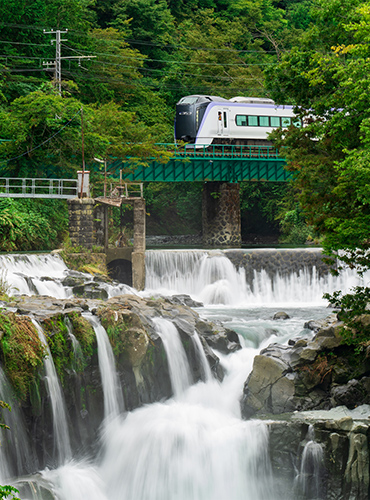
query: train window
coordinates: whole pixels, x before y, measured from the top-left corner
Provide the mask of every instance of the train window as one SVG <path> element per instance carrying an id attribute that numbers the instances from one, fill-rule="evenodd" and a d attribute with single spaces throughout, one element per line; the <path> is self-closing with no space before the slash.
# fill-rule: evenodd
<path id="1" fill-rule="evenodd" d="M 302 125 L 302 123 L 300 119 L 298 118 L 294 118 L 292 122 L 295 127 L 300 128 Z"/>
<path id="2" fill-rule="evenodd" d="M 188 96 L 183 98 L 178 102 L 181 104 L 194 104 L 196 101 L 197 103 L 198 97 L 196 96 Z"/>
<path id="3" fill-rule="evenodd" d="M 245 115 L 236 115 L 235 117 L 235 121 L 237 126 L 247 126 L 247 116 Z"/>
<path id="4" fill-rule="evenodd" d="M 248 126 L 258 126 L 258 116 L 248 116 Z"/>
<path id="5" fill-rule="evenodd" d="M 263 127 L 267 127 L 271 126 L 269 124 L 269 117 L 267 116 L 260 116 L 259 119 L 259 125 Z"/>
<path id="6" fill-rule="evenodd" d="M 270 117 L 271 127 L 280 127 L 280 117 L 276 117 L 274 116 L 275 117 Z"/>
<path id="7" fill-rule="evenodd" d="M 291 118 L 289 117 L 282 117 L 281 119 L 282 127 L 285 128 L 290 126 L 291 124 Z"/>
<path id="8" fill-rule="evenodd" d="M 223 114 L 224 128 L 227 128 L 227 114 L 224 110 Z"/>

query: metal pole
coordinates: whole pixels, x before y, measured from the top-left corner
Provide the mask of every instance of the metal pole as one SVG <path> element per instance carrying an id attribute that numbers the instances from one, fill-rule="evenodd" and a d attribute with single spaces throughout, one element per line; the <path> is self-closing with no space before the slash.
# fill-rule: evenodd
<path id="1" fill-rule="evenodd" d="M 108 160 L 104 159 L 104 199 L 106 196 L 106 192 L 107 176 L 107 161 Z"/>
<path id="2" fill-rule="evenodd" d="M 83 196 L 84 175 L 85 171 L 85 167 L 84 148 L 84 133 L 83 114 L 83 107 L 81 107 L 81 130 L 82 150 L 82 172 L 81 185 L 80 198 L 84 197 Z"/>
<path id="3" fill-rule="evenodd" d="M 59 30 L 53 30 L 48 32 L 44 30 L 44 34 L 55 34 L 56 39 L 51 41 L 52 44 L 55 40 L 56 45 L 56 49 L 55 72 L 55 83 L 58 90 L 59 95 L 61 95 L 61 81 L 62 77 L 61 70 L 61 59 L 62 61 L 61 52 L 61 41 L 67 41 L 67 39 L 62 39 L 61 36 L 62 33 L 67 33 L 69 29 L 63 30 L 65 31 Z"/>

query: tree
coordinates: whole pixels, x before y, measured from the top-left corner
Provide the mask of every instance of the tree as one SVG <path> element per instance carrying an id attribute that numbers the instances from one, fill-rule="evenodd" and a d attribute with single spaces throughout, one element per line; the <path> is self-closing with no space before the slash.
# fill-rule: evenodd
<path id="1" fill-rule="evenodd" d="M 298 199 L 308 220 L 321 233 L 326 254 L 339 260 L 338 271 L 345 265 L 355 268 L 359 274 L 370 268 L 370 240 L 369 236 L 370 212 L 370 106 L 368 98 L 368 89 L 370 85 L 370 54 L 368 42 L 370 38 L 370 4 L 366 2 L 336 2 L 324 0 L 317 0 L 314 5 L 313 16 L 315 23 L 302 40 L 299 46 L 284 55 L 278 67 L 267 73 L 267 82 L 275 99 L 281 102 L 293 101 L 306 125 L 302 129 L 292 128 L 286 132 L 279 131 L 275 135 L 279 147 L 284 149 L 288 162 L 288 168 L 294 172 Z M 342 307 L 347 307 L 350 301 L 343 298 Z M 356 289 L 353 294 L 358 296 L 360 289 Z M 333 298 L 338 305 L 338 294 Z"/>

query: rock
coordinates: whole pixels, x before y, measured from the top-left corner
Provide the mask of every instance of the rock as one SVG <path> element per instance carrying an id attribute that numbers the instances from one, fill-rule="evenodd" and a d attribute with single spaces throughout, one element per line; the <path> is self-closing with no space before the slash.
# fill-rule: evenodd
<path id="1" fill-rule="evenodd" d="M 333 400 L 333 406 L 344 405 L 350 409 L 352 409 L 356 407 L 360 401 L 364 401 L 366 393 L 365 389 L 361 382 L 353 379 L 344 385 L 339 385 L 331 388 L 331 396 Z"/>
<path id="2" fill-rule="evenodd" d="M 355 354 L 353 346 L 343 345 L 341 335 L 342 323 L 337 321 L 336 314 L 331 316 L 310 326 L 318 332 L 312 339 L 306 338 L 291 342 L 287 345 L 271 344 L 256 357 L 251 374 L 245 384 L 241 404 L 242 415 L 246 418 L 253 416 L 260 416 L 295 410 L 329 409 L 334 406 L 345 405 L 349 408 L 354 408 L 358 405 L 370 403 L 370 363 L 364 354 L 362 361 L 359 354 Z"/>
<path id="3" fill-rule="evenodd" d="M 173 303 L 171 304 L 175 304 L 184 305 L 189 307 L 196 308 L 203 307 L 203 303 L 193 300 L 189 295 L 181 294 L 179 295 L 174 295 L 168 298 L 169 302 Z"/>
<path id="4" fill-rule="evenodd" d="M 202 336 L 210 347 L 225 354 L 241 349 L 241 347 L 237 333 L 230 329 L 226 329 L 219 324 L 208 322 L 198 319 L 196 323 L 196 328 L 200 336 Z"/>
<path id="5" fill-rule="evenodd" d="M 294 381 L 290 378 L 283 376 L 287 373 L 289 366 L 280 359 L 270 356 L 258 355 L 254 358 L 253 369 L 246 383 L 242 403 L 242 413 L 244 418 L 248 418 L 262 411 L 268 413 L 276 414 L 294 410 L 294 406 L 289 403 L 290 399 L 294 394 Z"/>
<path id="6" fill-rule="evenodd" d="M 273 317 L 273 320 L 285 320 L 290 319 L 290 316 L 285 312 L 282 311 L 275 313 Z"/>

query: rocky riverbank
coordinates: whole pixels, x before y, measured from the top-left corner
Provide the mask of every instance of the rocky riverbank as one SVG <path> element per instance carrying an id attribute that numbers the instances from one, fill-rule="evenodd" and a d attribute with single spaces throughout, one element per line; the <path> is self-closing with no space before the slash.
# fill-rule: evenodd
<path id="1" fill-rule="evenodd" d="M 26 427 L 31 433 L 35 448 L 35 459 L 28 472 L 34 472 L 53 462 L 53 431 L 51 402 L 44 383 L 43 360 L 46 354 L 37 335 L 35 324 L 40 325 L 45 335 L 55 365 L 65 401 L 73 454 L 79 454 L 96 446 L 104 414 L 104 398 L 96 337 L 91 321 L 92 316 L 105 328 L 113 349 L 118 377 L 124 394 L 125 410 L 130 411 L 143 405 L 169 398 L 173 395 L 166 352 L 153 320 L 157 318 L 167 319 L 176 326 L 189 361 L 193 383 L 204 379 L 205 375 L 194 339 L 197 334 L 214 377 L 221 381 L 225 375 L 217 353 L 229 354 L 241 348 L 237 333 L 203 320 L 190 306 L 200 307 L 187 296 L 175 296 L 171 298 L 145 299 L 130 293 L 100 300 L 100 293 L 91 293 L 89 282 L 80 291 L 86 296 L 60 299 L 43 296 L 20 296 L 0 305 L 0 362 L 19 398 L 10 403 L 22 414 Z M 292 498 L 292 487 L 296 499 L 367 500 L 369 491 L 370 381 L 370 358 L 366 350 L 359 354 L 352 347 L 343 345 L 341 333 L 342 324 L 334 314 L 321 321 L 310 321 L 305 325 L 306 336 L 292 337 L 287 345 L 271 344 L 255 357 L 253 369 L 245 384 L 241 403 L 242 417 L 263 419 L 269 428 L 272 473 L 276 479 L 280 497 Z M 276 321 L 284 321 L 284 313 L 275 315 Z"/>
<path id="2" fill-rule="evenodd" d="M 132 295 L 121 295 L 104 301 L 95 299 L 81 298 L 58 299 L 42 296 L 20 296 L 7 303 L 2 302 L 0 310 L 0 360 L 6 374 L 17 394 L 29 429 L 33 429 L 39 464 L 45 464 L 50 458 L 44 454 L 53 449 L 51 403 L 43 382 L 43 358 L 46 354 L 36 332 L 35 322 L 40 325 L 45 335 L 62 387 L 69 419 L 70 433 L 77 448 L 94 446 L 91 436 L 96 437 L 103 418 L 104 401 L 97 349 L 97 342 L 88 315 L 96 317 L 106 330 L 114 352 L 118 376 L 123 392 L 126 411 L 173 396 L 165 348 L 153 322 L 154 318 L 164 318 L 175 324 L 178 330 L 189 361 L 193 383 L 204 378 L 194 337 L 198 331 L 202 346 L 214 376 L 221 381 L 225 373 L 211 347 L 226 354 L 240 348 L 238 337 L 234 332 L 201 320 L 198 314 L 188 307 L 180 304 L 189 297 L 174 297 L 169 300 L 161 299 L 151 300 Z"/>
<path id="3" fill-rule="evenodd" d="M 270 431 L 270 447 L 273 470 L 277 472 L 280 479 L 280 487 L 284 492 L 284 485 L 294 483 L 296 498 L 336 500 L 365 500 L 369 499 L 370 443 L 370 353 L 369 347 L 358 353 L 353 346 L 344 345 L 342 335 L 343 323 L 338 321 L 336 313 L 321 321 L 311 321 L 306 324 L 307 337 L 289 341 L 289 345 L 271 344 L 255 357 L 252 371 L 245 384 L 241 405 L 243 417 L 268 419 Z M 297 470 L 295 483 L 291 470 Z M 292 493 L 289 487 L 287 495 Z"/>

